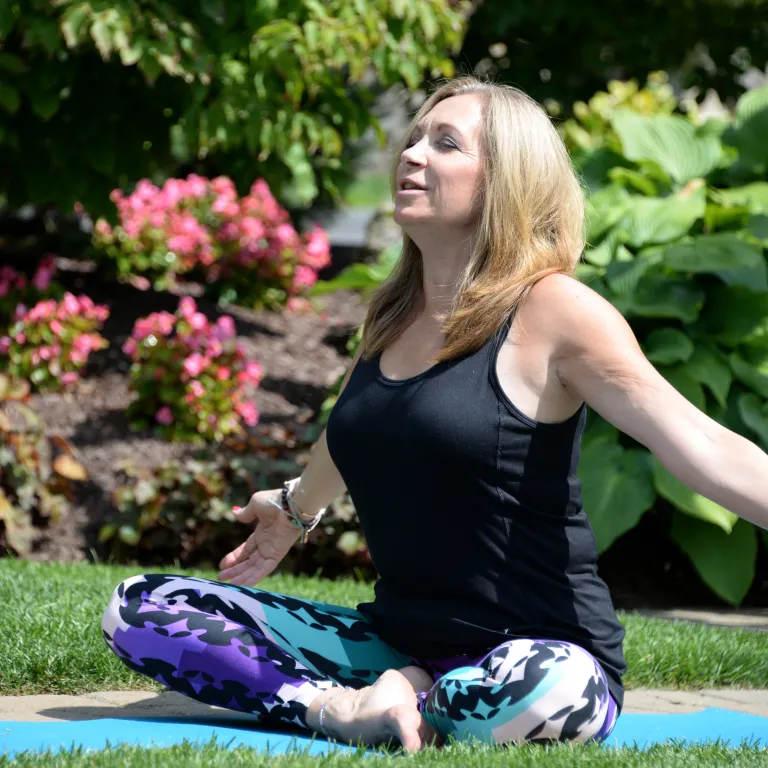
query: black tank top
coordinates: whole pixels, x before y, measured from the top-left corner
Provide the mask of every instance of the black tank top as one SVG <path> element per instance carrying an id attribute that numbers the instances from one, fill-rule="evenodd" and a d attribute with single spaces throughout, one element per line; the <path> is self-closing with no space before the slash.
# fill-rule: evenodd
<path id="1" fill-rule="evenodd" d="M 522 414 L 503 392 L 496 375 L 496 356 L 510 326 L 507 321 L 478 351 L 437 365 L 415 377 L 395 381 L 382 375 L 378 355 L 367 361 L 360 359 L 329 417 L 326 436 L 330 454 L 345 483 L 356 508 L 378 578 L 374 601 L 357 607 L 369 617 L 382 637 L 403 653 L 433 659 L 461 654 L 478 655 L 515 637 L 565 640 L 585 648 L 602 664 L 618 707 L 624 702 L 621 676 L 626 668 L 622 652 L 623 628 L 616 617 L 607 587 L 597 574 L 595 537 L 581 503 L 581 486 L 576 474 L 587 407 L 583 406 L 568 420 L 555 424 L 539 423 Z"/>

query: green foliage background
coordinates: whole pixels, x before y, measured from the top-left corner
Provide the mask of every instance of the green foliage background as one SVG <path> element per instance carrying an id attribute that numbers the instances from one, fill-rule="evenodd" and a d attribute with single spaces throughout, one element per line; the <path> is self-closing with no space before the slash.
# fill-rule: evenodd
<path id="1" fill-rule="evenodd" d="M 5 0 L 0 7 L 0 189 L 12 207 L 30 203 L 57 206 L 68 213 L 78 200 L 94 215 L 111 213 L 107 195 L 114 187 L 127 188 L 141 178 L 173 175 L 180 168 L 205 167 L 230 176 L 243 190 L 258 176 L 265 177 L 284 205 L 301 208 L 322 193 L 333 198 L 349 172 L 339 160 L 345 145 L 371 127 L 381 130 L 370 110 L 375 88 L 402 82 L 415 90 L 425 76 L 450 76 L 454 70 L 450 54 L 458 51 L 463 35 L 466 4 L 432 0 L 410 3 L 405 0 L 258 0 L 246 3 L 226 3 L 222 0 L 54 0 Z"/>

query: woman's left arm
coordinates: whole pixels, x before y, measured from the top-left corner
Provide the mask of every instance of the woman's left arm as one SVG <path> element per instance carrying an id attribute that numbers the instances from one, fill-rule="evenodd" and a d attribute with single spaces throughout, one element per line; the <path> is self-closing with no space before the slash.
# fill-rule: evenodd
<path id="1" fill-rule="evenodd" d="M 631 329 L 623 317 L 611 304 L 587 287 L 570 278 L 554 275 L 542 292 L 540 306 L 548 305 L 550 312 L 546 322 L 553 342 L 553 360 L 558 377 L 566 389 L 585 401 L 604 418 L 648 448 L 670 472 L 691 489 L 761 527 L 768 528 L 768 455 L 753 443 L 722 426 L 693 405 L 665 380 L 644 355 Z"/>

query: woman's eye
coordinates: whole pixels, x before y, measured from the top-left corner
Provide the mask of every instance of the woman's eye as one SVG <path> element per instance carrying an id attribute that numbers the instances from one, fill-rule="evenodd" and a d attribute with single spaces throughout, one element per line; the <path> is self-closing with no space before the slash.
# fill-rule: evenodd
<path id="1" fill-rule="evenodd" d="M 455 149 L 458 147 L 453 140 L 447 137 L 445 137 L 437 142 L 439 146 L 451 149 Z M 411 137 L 406 144 L 406 148 L 409 148 L 418 143 L 419 138 Z"/>

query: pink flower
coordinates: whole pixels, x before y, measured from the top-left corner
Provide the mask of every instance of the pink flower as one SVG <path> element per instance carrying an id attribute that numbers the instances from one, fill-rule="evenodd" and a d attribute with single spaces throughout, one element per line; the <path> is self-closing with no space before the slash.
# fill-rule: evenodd
<path id="1" fill-rule="evenodd" d="M 208 325 L 208 321 L 204 314 L 197 312 L 192 315 L 192 318 L 188 318 L 190 324 L 193 329 L 197 331 L 203 331 L 207 329 Z"/>
<path id="2" fill-rule="evenodd" d="M 35 288 L 39 291 L 45 291 L 49 286 L 55 270 L 54 262 L 52 258 L 47 258 L 40 264 L 36 273 L 33 278 L 32 283 Z"/>
<path id="3" fill-rule="evenodd" d="M 188 255 L 194 252 L 196 244 L 193 238 L 188 235 L 174 235 L 168 239 L 168 247 L 170 251 L 183 255 Z"/>
<path id="4" fill-rule="evenodd" d="M 170 408 L 167 406 L 163 406 L 156 412 L 155 417 L 156 421 L 164 425 L 170 425 L 173 421 L 173 415 Z"/>
<path id="5" fill-rule="evenodd" d="M 188 174 L 186 182 L 186 194 L 194 198 L 203 198 L 207 193 L 207 186 L 206 179 L 196 174 Z"/>
<path id="6" fill-rule="evenodd" d="M 246 364 L 245 373 L 254 385 L 258 385 L 262 379 L 263 373 L 261 365 L 256 361 L 248 361 Z"/>
<path id="7" fill-rule="evenodd" d="M 24 344 L 26 341 L 26 335 L 21 332 L 19 332 L 15 337 L 16 342 L 20 344 Z"/>
<path id="8" fill-rule="evenodd" d="M 79 378 L 79 374 L 75 372 L 64 372 L 61 377 L 61 382 L 66 386 L 70 385 L 76 382 Z"/>
<path id="9" fill-rule="evenodd" d="M 278 242 L 282 246 L 286 246 L 294 244 L 297 238 L 297 233 L 291 224 L 285 223 L 279 225 L 276 229 L 274 235 Z"/>
<path id="10" fill-rule="evenodd" d="M 232 180 L 224 176 L 220 176 L 212 180 L 211 185 L 212 190 L 220 195 L 225 194 L 232 196 L 236 195 L 236 191 Z"/>
<path id="11" fill-rule="evenodd" d="M 210 338 L 206 347 L 206 352 L 211 358 L 215 358 L 222 354 L 223 350 L 223 346 L 219 340 L 215 338 Z"/>
<path id="12" fill-rule="evenodd" d="M 236 333 L 236 329 L 234 321 L 232 317 L 228 315 L 224 315 L 219 317 L 214 327 L 212 332 L 214 336 L 222 341 L 224 341 L 235 337 Z"/>
<path id="13" fill-rule="evenodd" d="M 242 418 L 248 426 L 254 426 L 258 423 L 259 417 L 259 413 L 252 401 L 246 401 L 239 406 L 238 411 Z"/>
<path id="14" fill-rule="evenodd" d="M 20 302 L 16 307 L 14 313 L 14 320 L 21 320 L 27 313 L 28 309 L 26 305 Z"/>
<path id="15" fill-rule="evenodd" d="M 130 339 L 123 344 L 122 349 L 123 353 L 131 357 L 135 354 L 137 350 L 137 346 L 134 340 Z"/>
<path id="16" fill-rule="evenodd" d="M 194 353 L 187 358 L 186 358 L 183 364 L 184 371 L 191 377 L 194 378 L 200 375 L 207 363 L 204 357 L 198 353 Z"/>
<path id="17" fill-rule="evenodd" d="M 62 326 L 58 321 L 58 320 L 53 319 L 50 324 L 50 328 L 55 335 L 60 336 L 63 331 L 64 330 Z"/>
<path id="18" fill-rule="evenodd" d="M 260 220 L 253 217 L 245 216 L 240 223 L 243 234 L 249 238 L 256 239 L 264 237 L 266 231 L 264 226 Z"/>
<path id="19" fill-rule="evenodd" d="M 222 381 L 230 379 L 231 373 L 230 369 L 224 366 L 220 366 L 217 370 L 216 377 L 217 379 Z"/>
<path id="20" fill-rule="evenodd" d="M 190 384 L 190 389 L 193 395 L 197 398 L 201 398 L 205 393 L 205 388 L 202 383 L 197 380 L 193 380 Z"/>
<path id="21" fill-rule="evenodd" d="M 188 320 L 194 315 L 197 310 L 197 305 L 193 298 L 188 296 L 185 296 L 181 298 L 179 305 L 179 312 L 181 316 Z"/>
<path id="22" fill-rule="evenodd" d="M 64 308 L 67 313 L 75 315 L 79 313 L 80 309 L 80 303 L 74 295 L 70 293 L 66 293 L 62 303 Z"/>
<path id="23" fill-rule="evenodd" d="M 109 223 L 104 219 L 100 219 L 96 222 L 95 229 L 97 234 L 103 237 L 108 237 L 112 235 L 112 229 Z"/>
<path id="24" fill-rule="evenodd" d="M 11 337 L 6 336 L 2 336 L 4 337 L 0 337 L 0 354 L 7 354 L 10 348 L 12 341 Z"/>
<path id="25" fill-rule="evenodd" d="M 293 277 L 292 286 L 294 290 L 300 290 L 303 288 L 312 286 L 317 280 L 317 274 L 314 270 L 302 265 L 298 265 L 295 269 Z"/>

